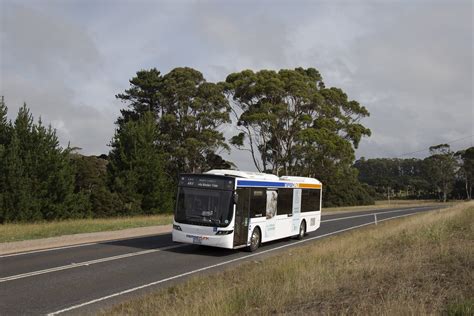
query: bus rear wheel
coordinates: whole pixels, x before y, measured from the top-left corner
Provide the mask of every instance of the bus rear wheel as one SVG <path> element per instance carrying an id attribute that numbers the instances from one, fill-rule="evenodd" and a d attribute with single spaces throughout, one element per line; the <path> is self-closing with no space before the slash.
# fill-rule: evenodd
<path id="1" fill-rule="evenodd" d="M 300 225 L 299 233 L 297 237 L 298 240 L 302 240 L 306 234 L 306 222 L 303 220 Z"/>
<path id="2" fill-rule="evenodd" d="M 250 241 L 250 245 L 248 248 L 249 251 L 252 252 L 258 249 L 260 245 L 261 240 L 261 236 L 260 229 L 257 227 L 255 227 L 252 233 Z"/>

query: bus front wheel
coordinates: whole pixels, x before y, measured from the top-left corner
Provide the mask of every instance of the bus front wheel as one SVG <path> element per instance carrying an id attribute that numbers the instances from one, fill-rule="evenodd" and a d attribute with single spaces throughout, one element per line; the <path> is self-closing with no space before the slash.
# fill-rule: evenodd
<path id="1" fill-rule="evenodd" d="M 303 220 L 300 225 L 299 233 L 297 237 L 298 240 L 302 240 L 304 237 L 306 233 L 306 222 Z"/>
<path id="2" fill-rule="evenodd" d="M 252 233 L 250 241 L 250 245 L 248 248 L 249 251 L 252 252 L 256 250 L 257 250 L 260 245 L 261 240 L 261 236 L 260 229 L 257 227 L 255 227 Z"/>

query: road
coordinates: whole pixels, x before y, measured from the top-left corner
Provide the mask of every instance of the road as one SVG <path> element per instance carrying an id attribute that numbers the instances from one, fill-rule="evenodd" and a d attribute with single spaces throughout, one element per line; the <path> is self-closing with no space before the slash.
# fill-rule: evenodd
<path id="1" fill-rule="evenodd" d="M 249 253 L 242 250 L 231 250 L 201 247 L 193 245 L 174 244 L 171 239 L 171 234 L 167 234 L 107 242 L 88 245 L 10 255 L 0 256 L 0 315 L 35 314 L 83 314 L 92 313 L 132 297 L 176 283 L 198 273 L 211 273 L 241 262 L 267 256 L 304 243 L 314 242 L 321 238 L 373 224 L 377 213 L 377 220 L 381 221 L 439 209 L 439 206 L 425 206 L 423 207 L 376 210 L 327 215 L 323 215 L 320 229 L 310 234 L 302 241 L 290 239 L 264 244 L 256 253 Z"/>

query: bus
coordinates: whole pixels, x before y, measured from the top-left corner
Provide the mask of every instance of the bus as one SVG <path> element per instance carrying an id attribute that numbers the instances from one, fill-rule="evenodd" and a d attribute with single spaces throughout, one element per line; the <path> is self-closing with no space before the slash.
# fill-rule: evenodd
<path id="1" fill-rule="evenodd" d="M 178 192 L 173 224 L 172 237 L 174 242 L 194 244 L 232 249 L 247 247 L 249 251 L 254 251 L 263 243 L 283 238 L 294 237 L 301 239 L 309 232 L 314 231 L 320 227 L 322 198 L 322 183 L 316 179 L 303 177 L 289 176 L 278 176 L 262 173 L 217 169 L 201 174 L 182 174 L 179 178 Z"/>

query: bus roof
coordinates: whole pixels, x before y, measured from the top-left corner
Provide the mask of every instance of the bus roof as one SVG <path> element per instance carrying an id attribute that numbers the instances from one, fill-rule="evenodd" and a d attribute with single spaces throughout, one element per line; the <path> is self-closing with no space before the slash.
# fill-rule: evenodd
<path id="1" fill-rule="evenodd" d="M 285 176 L 279 177 L 275 175 L 263 173 L 246 171 L 242 171 L 226 169 L 215 169 L 205 172 L 205 174 L 209 174 L 227 176 L 233 176 L 239 178 L 268 181 L 282 181 L 296 183 L 316 184 L 321 185 L 320 181 L 314 178 L 294 176 Z"/>

